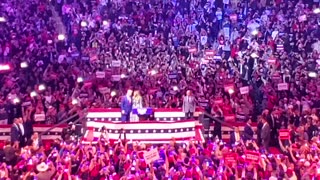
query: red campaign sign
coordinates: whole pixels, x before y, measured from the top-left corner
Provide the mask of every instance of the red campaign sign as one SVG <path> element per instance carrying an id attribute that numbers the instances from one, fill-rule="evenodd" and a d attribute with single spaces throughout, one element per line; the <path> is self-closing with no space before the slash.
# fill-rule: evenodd
<path id="1" fill-rule="evenodd" d="M 225 122 L 235 122 L 235 117 L 236 119 L 235 115 L 225 115 L 224 118 Z"/>
<path id="2" fill-rule="evenodd" d="M 288 129 L 283 129 L 279 130 L 279 138 L 282 140 L 286 140 L 290 139 L 290 133 Z"/>
<path id="3" fill-rule="evenodd" d="M 188 49 L 189 53 L 196 53 L 197 52 L 197 48 L 193 47 L 191 47 Z"/>
<path id="4" fill-rule="evenodd" d="M 251 163 L 259 163 L 260 157 L 260 153 L 253 151 L 245 151 L 246 158 L 246 162 Z"/>
<path id="5" fill-rule="evenodd" d="M 237 153 L 229 153 L 224 155 L 224 159 L 225 163 L 229 166 L 231 166 L 236 163 L 237 163 L 238 156 Z"/>

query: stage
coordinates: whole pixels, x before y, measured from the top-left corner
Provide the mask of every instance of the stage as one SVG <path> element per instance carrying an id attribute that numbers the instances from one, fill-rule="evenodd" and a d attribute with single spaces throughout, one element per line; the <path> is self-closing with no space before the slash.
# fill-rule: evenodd
<path id="1" fill-rule="evenodd" d="M 100 131 L 102 126 L 106 126 L 110 142 L 118 141 L 121 130 L 122 128 L 125 132 L 127 141 L 137 141 L 141 143 L 152 144 L 159 144 L 166 143 L 170 142 L 173 138 L 178 142 L 190 141 L 188 140 L 193 139 L 198 141 L 205 142 L 201 131 L 202 127 L 197 121 L 193 120 L 184 120 L 186 121 L 166 122 L 156 122 L 148 121 L 132 123 L 125 123 L 106 121 L 87 121 L 87 130 L 84 136 L 84 143 L 97 142 L 101 134 Z M 124 137 L 122 134 L 122 139 Z"/>
<path id="2" fill-rule="evenodd" d="M 125 129 L 127 140 L 137 141 L 145 143 L 169 143 L 173 138 L 178 142 L 188 141 L 192 139 L 199 141 L 204 141 L 205 138 L 212 136 L 214 124 L 210 124 L 209 132 L 204 130 L 201 123 L 199 123 L 199 117 L 202 113 L 202 109 L 198 108 L 194 114 L 194 119 L 186 119 L 185 114 L 182 109 L 174 108 L 170 109 L 166 108 L 162 108 L 154 109 L 154 121 L 144 121 L 124 123 L 120 121 L 121 117 L 121 113 L 120 109 L 111 108 L 105 109 L 97 108 L 99 109 L 89 109 L 87 116 L 87 130 L 84 136 L 84 143 L 97 142 L 100 135 L 100 130 L 104 125 L 108 130 L 110 141 L 117 141 L 119 137 L 120 129 Z M 225 141 L 229 141 L 230 137 L 230 133 L 234 130 L 228 126 L 222 125 L 222 139 Z M 245 123 L 228 123 L 231 124 L 235 127 L 239 127 L 240 131 L 244 130 Z"/>
<path id="3" fill-rule="evenodd" d="M 121 123 L 121 114 L 120 109 L 115 108 L 93 108 L 88 110 L 86 118 L 86 126 L 88 127 L 84 134 L 84 143 L 88 143 L 88 139 L 92 139 L 93 143 L 95 142 L 100 135 L 99 130 L 103 125 L 109 130 L 109 136 L 111 140 L 118 140 L 119 134 L 121 128 L 125 129 L 128 140 L 144 142 L 145 143 L 169 143 L 173 137 L 179 142 L 186 141 L 193 139 L 203 141 L 203 138 L 211 137 L 214 124 L 210 124 L 210 130 L 204 131 L 201 123 L 199 123 L 198 118 L 202 111 L 197 108 L 197 111 L 194 115 L 195 119 L 186 119 L 184 114 L 181 109 L 154 109 L 154 121 L 146 121 L 131 123 Z M 68 125 L 61 125 L 42 135 L 42 140 L 49 143 L 50 142 L 57 138 L 61 138 L 62 130 Z M 9 140 L 10 138 L 11 125 L 0 125 L 0 147 L 3 146 L 4 141 Z M 229 127 L 222 124 L 222 137 L 224 141 L 229 141 L 231 132 L 234 130 Z M 48 125 L 44 125 L 34 124 L 34 130 L 40 134 L 47 131 L 52 126 Z M 246 123 L 239 123 L 233 122 L 231 126 L 238 127 L 242 132 Z"/>

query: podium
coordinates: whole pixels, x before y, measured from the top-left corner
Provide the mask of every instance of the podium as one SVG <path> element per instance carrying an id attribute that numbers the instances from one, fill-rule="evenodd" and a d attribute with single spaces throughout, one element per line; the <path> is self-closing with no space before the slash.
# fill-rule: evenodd
<path id="1" fill-rule="evenodd" d="M 137 115 L 138 115 L 139 119 L 139 121 L 142 120 L 153 120 L 154 114 L 153 109 L 150 107 L 146 107 L 144 108 L 136 108 L 132 109 L 132 114 Z"/>

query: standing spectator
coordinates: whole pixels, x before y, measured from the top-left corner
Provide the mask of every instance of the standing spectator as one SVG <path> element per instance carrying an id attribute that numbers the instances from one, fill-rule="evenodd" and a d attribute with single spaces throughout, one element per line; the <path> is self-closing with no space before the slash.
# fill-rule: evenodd
<path id="1" fill-rule="evenodd" d="M 35 175 L 38 180 L 46 180 L 51 179 L 51 178 L 54 174 L 56 171 L 55 167 L 52 162 L 51 163 L 50 161 L 48 166 L 45 162 L 41 162 L 43 163 L 38 164 L 36 168 L 39 173 Z"/>
<path id="2" fill-rule="evenodd" d="M 5 142 L 5 146 L 3 150 L 4 152 L 5 157 L 5 161 L 8 165 L 12 165 L 12 166 L 16 164 L 17 160 L 16 149 L 12 146 L 10 141 L 9 140 Z"/>
<path id="3" fill-rule="evenodd" d="M 270 135 L 270 127 L 266 119 L 264 118 L 262 118 L 262 121 L 263 125 L 261 131 L 261 139 L 262 145 L 267 153 L 268 152 L 269 152 Z"/>
<path id="4" fill-rule="evenodd" d="M 15 118 L 11 128 L 11 142 L 13 143 L 13 147 L 17 149 L 19 148 L 19 145 L 20 141 L 22 134 L 21 136 L 21 132 L 19 124 L 19 119 L 17 118 Z"/>
<path id="5" fill-rule="evenodd" d="M 231 145 L 236 145 L 240 142 L 241 138 L 240 132 L 238 127 L 235 127 L 234 132 L 233 131 L 230 135 L 230 141 Z"/>
<path id="6" fill-rule="evenodd" d="M 186 93 L 186 97 L 185 95 L 183 99 L 183 103 L 182 107 L 183 111 L 186 115 L 185 117 L 189 119 L 192 119 L 194 114 L 196 105 L 196 101 L 194 97 L 195 96 L 192 96 L 191 92 L 189 89 Z"/>
<path id="7" fill-rule="evenodd" d="M 244 128 L 243 137 L 244 142 L 253 140 L 254 131 L 253 130 L 251 124 L 251 122 L 252 124 L 251 119 L 248 119 L 246 124 Z"/>

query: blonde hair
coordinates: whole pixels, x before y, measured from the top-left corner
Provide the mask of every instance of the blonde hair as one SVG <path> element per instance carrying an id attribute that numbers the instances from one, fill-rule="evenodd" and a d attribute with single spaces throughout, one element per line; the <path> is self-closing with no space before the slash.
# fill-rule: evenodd
<path id="1" fill-rule="evenodd" d="M 133 92 L 133 98 L 136 99 L 142 98 L 139 91 L 137 90 Z"/>

